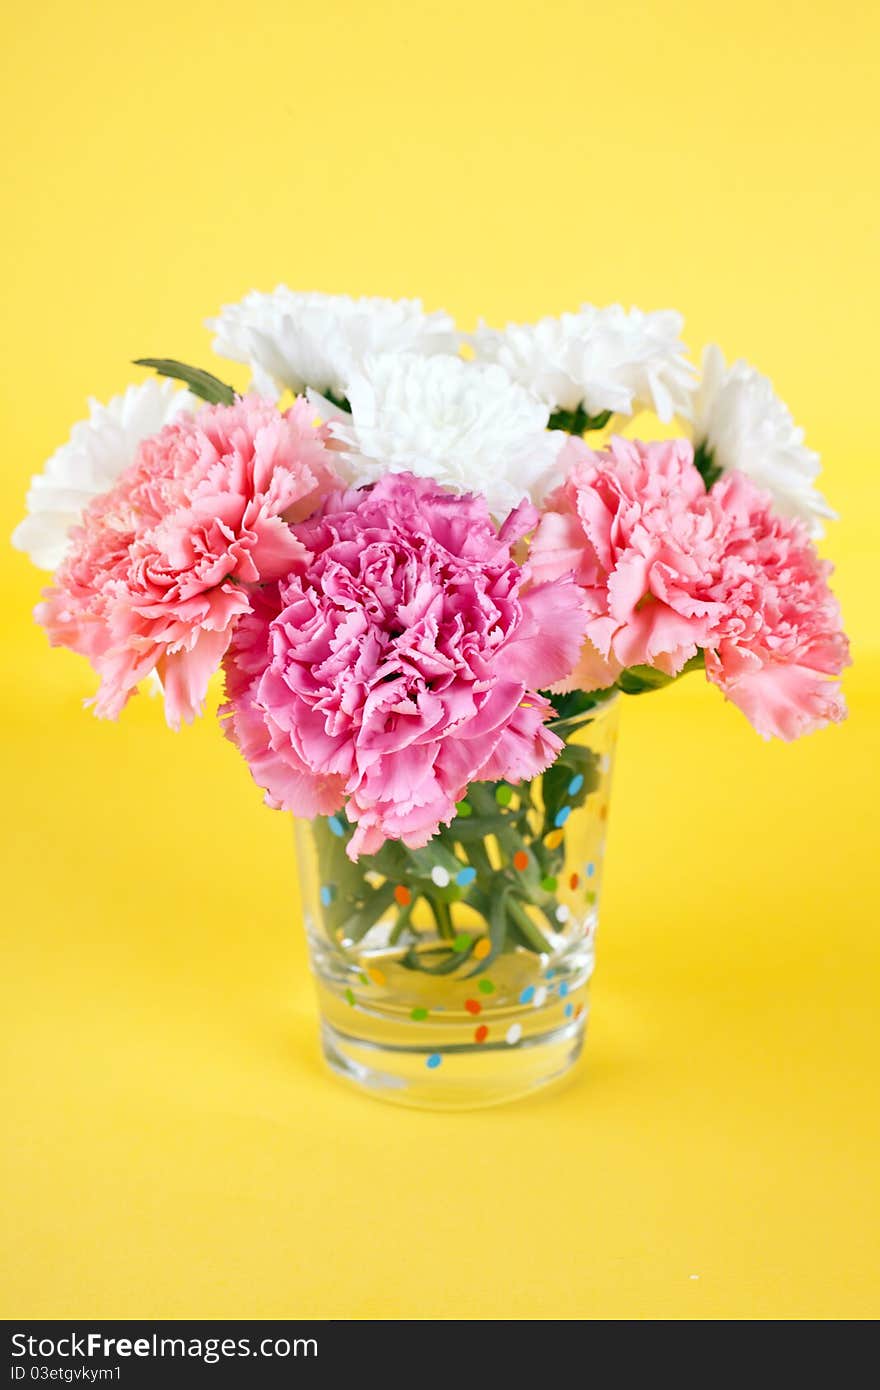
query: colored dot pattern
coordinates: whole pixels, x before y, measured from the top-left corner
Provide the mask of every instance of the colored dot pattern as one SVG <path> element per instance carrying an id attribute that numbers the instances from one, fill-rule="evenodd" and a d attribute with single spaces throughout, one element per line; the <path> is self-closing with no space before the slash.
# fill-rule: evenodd
<path id="1" fill-rule="evenodd" d="M 586 1010 L 583 1003 L 575 1004 L 569 997 L 571 985 L 562 979 L 557 985 L 552 983 L 524 986 L 518 996 L 519 1003 L 539 1009 L 545 1005 L 550 995 L 557 994 L 565 1019 L 580 1019 Z M 436 888 L 445 889 L 453 885 L 467 889 L 478 877 L 476 868 L 465 863 L 457 870 L 438 862 L 431 868 L 430 878 Z M 466 932 L 459 932 L 451 942 L 452 950 L 463 955 L 470 952 L 475 960 L 483 961 L 492 955 L 493 947 L 489 936 L 474 937 Z M 544 845 L 553 851 L 563 844 L 565 826 L 574 808 L 564 804 L 554 815 L 552 828 L 544 837 Z M 570 872 L 566 886 L 574 893 L 581 885 L 584 878 L 595 879 L 597 863 L 590 861 L 583 865 L 582 873 Z M 387 984 L 386 974 L 376 966 L 368 966 L 357 975 L 361 983 L 381 987 Z M 524 847 L 513 854 L 511 864 L 518 873 L 525 873 L 534 862 L 530 853 Z M 495 790 L 496 803 L 502 808 L 508 808 L 514 800 L 515 789 L 506 783 L 500 783 Z M 404 884 L 397 884 L 393 891 L 394 900 L 402 908 L 408 908 L 413 900 L 412 890 Z M 507 1027 L 504 1037 L 508 1046 L 516 1046 L 523 1037 L 522 1024 L 514 1022 Z M 326 909 L 337 897 L 336 885 L 324 882 L 319 889 L 320 902 Z M 345 836 L 347 827 L 341 815 L 327 817 L 328 828 L 337 839 Z M 540 881 L 544 893 L 556 895 L 560 880 L 553 874 L 544 874 Z M 583 790 L 585 779 L 580 772 L 571 778 L 566 790 L 569 797 L 574 798 Z M 464 1010 L 476 1020 L 484 1006 L 477 996 L 463 1000 Z M 474 986 L 480 995 L 487 996 L 496 992 L 496 984 L 482 975 Z M 477 1044 L 485 1043 L 491 1030 L 485 1022 L 478 1022 L 472 1036 Z M 571 918 L 571 908 L 561 902 L 554 909 L 555 920 L 563 925 Z M 414 1023 L 428 1020 L 431 1010 L 418 1004 L 409 1011 Z M 424 1059 L 427 1070 L 437 1070 L 444 1060 L 441 1052 L 432 1052 Z M 464 819 L 473 815 L 473 806 L 465 800 L 458 804 L 457 814 Z M 345 989 L 344 998 L 351 1007 L 357 1006 L 352 989 Z M 586 891 L 583 898 L 589 906 L 596 902 L 596 892 Z M 545 980 L 551 982 L 558 972 L 552 968 L 545 971 Z M 590 934 L 590 923 L 583 925 L 584 938 Z M 598 812 L 603 820 L 607 809 L 604 805 Z M 340 929 L 335 936 L 341 940 L 343 935 Z M 438 1005 L 433 1012 L 441 1012 Z"/>

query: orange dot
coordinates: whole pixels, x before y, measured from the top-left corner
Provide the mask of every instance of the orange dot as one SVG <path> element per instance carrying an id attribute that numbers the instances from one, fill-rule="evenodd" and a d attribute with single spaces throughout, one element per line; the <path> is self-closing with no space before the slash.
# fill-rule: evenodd
<path id="1" fill-rule="evenodd" d="M 486 958 L 491 952 L 492 948 L 490 939 L 487 937 L 483 937 L 478 940 L 473 949 L 472 953 L 475 959 L 481 960 Z"/>
<path id="2" fill-rule="evenodd" d="M 526 852 L 519 850 L 513 855 L 513 866 L 519 871 L 523 871 L 528 867 L 529 859 Z"/>
<path id="3" fill-rule="evenodd" d="M 488 1027 L 484 1024 L 477 1027 L 474 1034 L 475 1042 L 480 1043 L 485 1041 L 488 1035 Z"/>
<path id="4" fill-rule="evenodd" d="M 562 843 L 564 836 L 562 829 L 554 829 L 544 837 L 544 844 L 551 850 L 556 848 Z"/>
<path id="5" fill-rule="evenodd" d="M 600 820 L 604 821 L 607 817 L 608 811 L 607 805 L 603 805 L 599 812 L 599 816 Z"/>
<path id="6" fill-rule="evenodd" d="M 405 907 L 411 903 L 412 897 L 410 890 L 404 885 L 398 885 L 394 890 L 394 895 L 395 899 L 400 906 Z"/>
<path id="7" fill-rule="evenodd" d="M 570 886 L 572 890 L 577 889 L 580 881 L 579 875 L 576 873 L 572 873 L 570 880 Z"/>
<path id="8" fill-rule="evenodd" d="M 372 982 L 378 986 L 383 986 L 386 982 L 386 975 L 379 969 L 374 967 L 367 970 L 367 975 Z"/>
<path id="9" fill-rule="evenodd" d="M 471 1014 L 475 1016 L 479 1015 L 482 1007 L 479 1001 L 475 999 L 466 999 L 464 1005 L 465 1009 Z"/>

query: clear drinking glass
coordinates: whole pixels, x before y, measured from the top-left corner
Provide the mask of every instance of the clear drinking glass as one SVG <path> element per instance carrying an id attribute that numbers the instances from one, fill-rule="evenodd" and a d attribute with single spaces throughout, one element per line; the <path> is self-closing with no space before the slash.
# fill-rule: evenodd
<path id="1" fill-rule="evenodd" d="M 421 850 L 410 850 L 395 841 L 353 864 L 345 852 L 352 830 L 343 814 L 295 823 L 303 910 L 319 1004 L 324 1055 L 333 1071 L 382 1099 L 429 1108 L 470 1108 L 512 1099 L 561 1078 L 580 1054 L 587 1022 L 618 705 L 614 696 L 583 716 L 567 721 L 566 746 L 549 772 L 527 783 L 472 783 L 454 821 Z"/>

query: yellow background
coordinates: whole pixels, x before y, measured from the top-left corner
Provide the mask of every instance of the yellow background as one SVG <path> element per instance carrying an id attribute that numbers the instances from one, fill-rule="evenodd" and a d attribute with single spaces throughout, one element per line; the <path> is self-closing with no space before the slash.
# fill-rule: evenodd
<path id="1" fill-rule="evenodd" d="M 348 1093 L 322 1072 L 296 907 L 289 824 L 263 809 L 242 762 L 209 720 L 174 739 L 155 704 L 137 700 L 118 725 L 99 724 L 79 707 L 92 675 L 76 657 L 50 651 L 28 615 L 41 581 L 23 557 L 3 549 L 3 894 L 9 949 L 4 1016 L 12 1042 L 2 1103 L 12 1140 L 2 1194 L 11 1241 L 2 1311 L 10 1316 L 365 1316 L 797 1319 L 877 1316 L 876 861 L 878 689 L 877 576 L 877 76 L 880 12 L 875 4 L 493 3 L 257 2 L 16 5 L 4 21 L 3 132 L 2 530 L 18 520 L 27 479 L 85 410 L 138 376 L 129 358 L 162 353 L 212 365 L 203 318 L 256 285 L 420 296 L 470 324 L 617 300 L 684 311 L 694 352 L 711 338 L 767 370 L 825 460 L 824 488 L 843 516 L 827 540 L 858 661 L 847 682 L 851 723 L 791 747 L 765 745 L 697 678 L 624 709 L 591 1037 L 577 1080 L 559 1095 L 465 1117 L 401 1112 Z"/>

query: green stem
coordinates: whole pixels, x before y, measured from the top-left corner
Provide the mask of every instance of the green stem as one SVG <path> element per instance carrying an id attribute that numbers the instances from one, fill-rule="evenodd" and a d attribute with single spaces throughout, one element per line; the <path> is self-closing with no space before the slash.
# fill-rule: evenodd
<path id="1" fill-rule="evenodd" d="M 397 920 L 389 936 L 389 944 L 396 944 L 409 925 L 415 903 L 414 897 L 408 905 L 400 910 L 398 914 Z"/>
<path id="2" fill-rule="evenodd" d="M 521 902 L 512 895 L 508 898 L 508 912 L 516 924 L 520 932 L 537 952 L 551 954 L 553 949 L 540 930 L 532 921 Z"/>
<path id="3" fill-rule="evenodd" d="M 444 900 L 429 897 L 426 893 L 425 898 L 433 914 L 439 935 L 445 940 L 450 941 L 454 940 L 456 933 L 451 917 L 449 906 Z"/>

